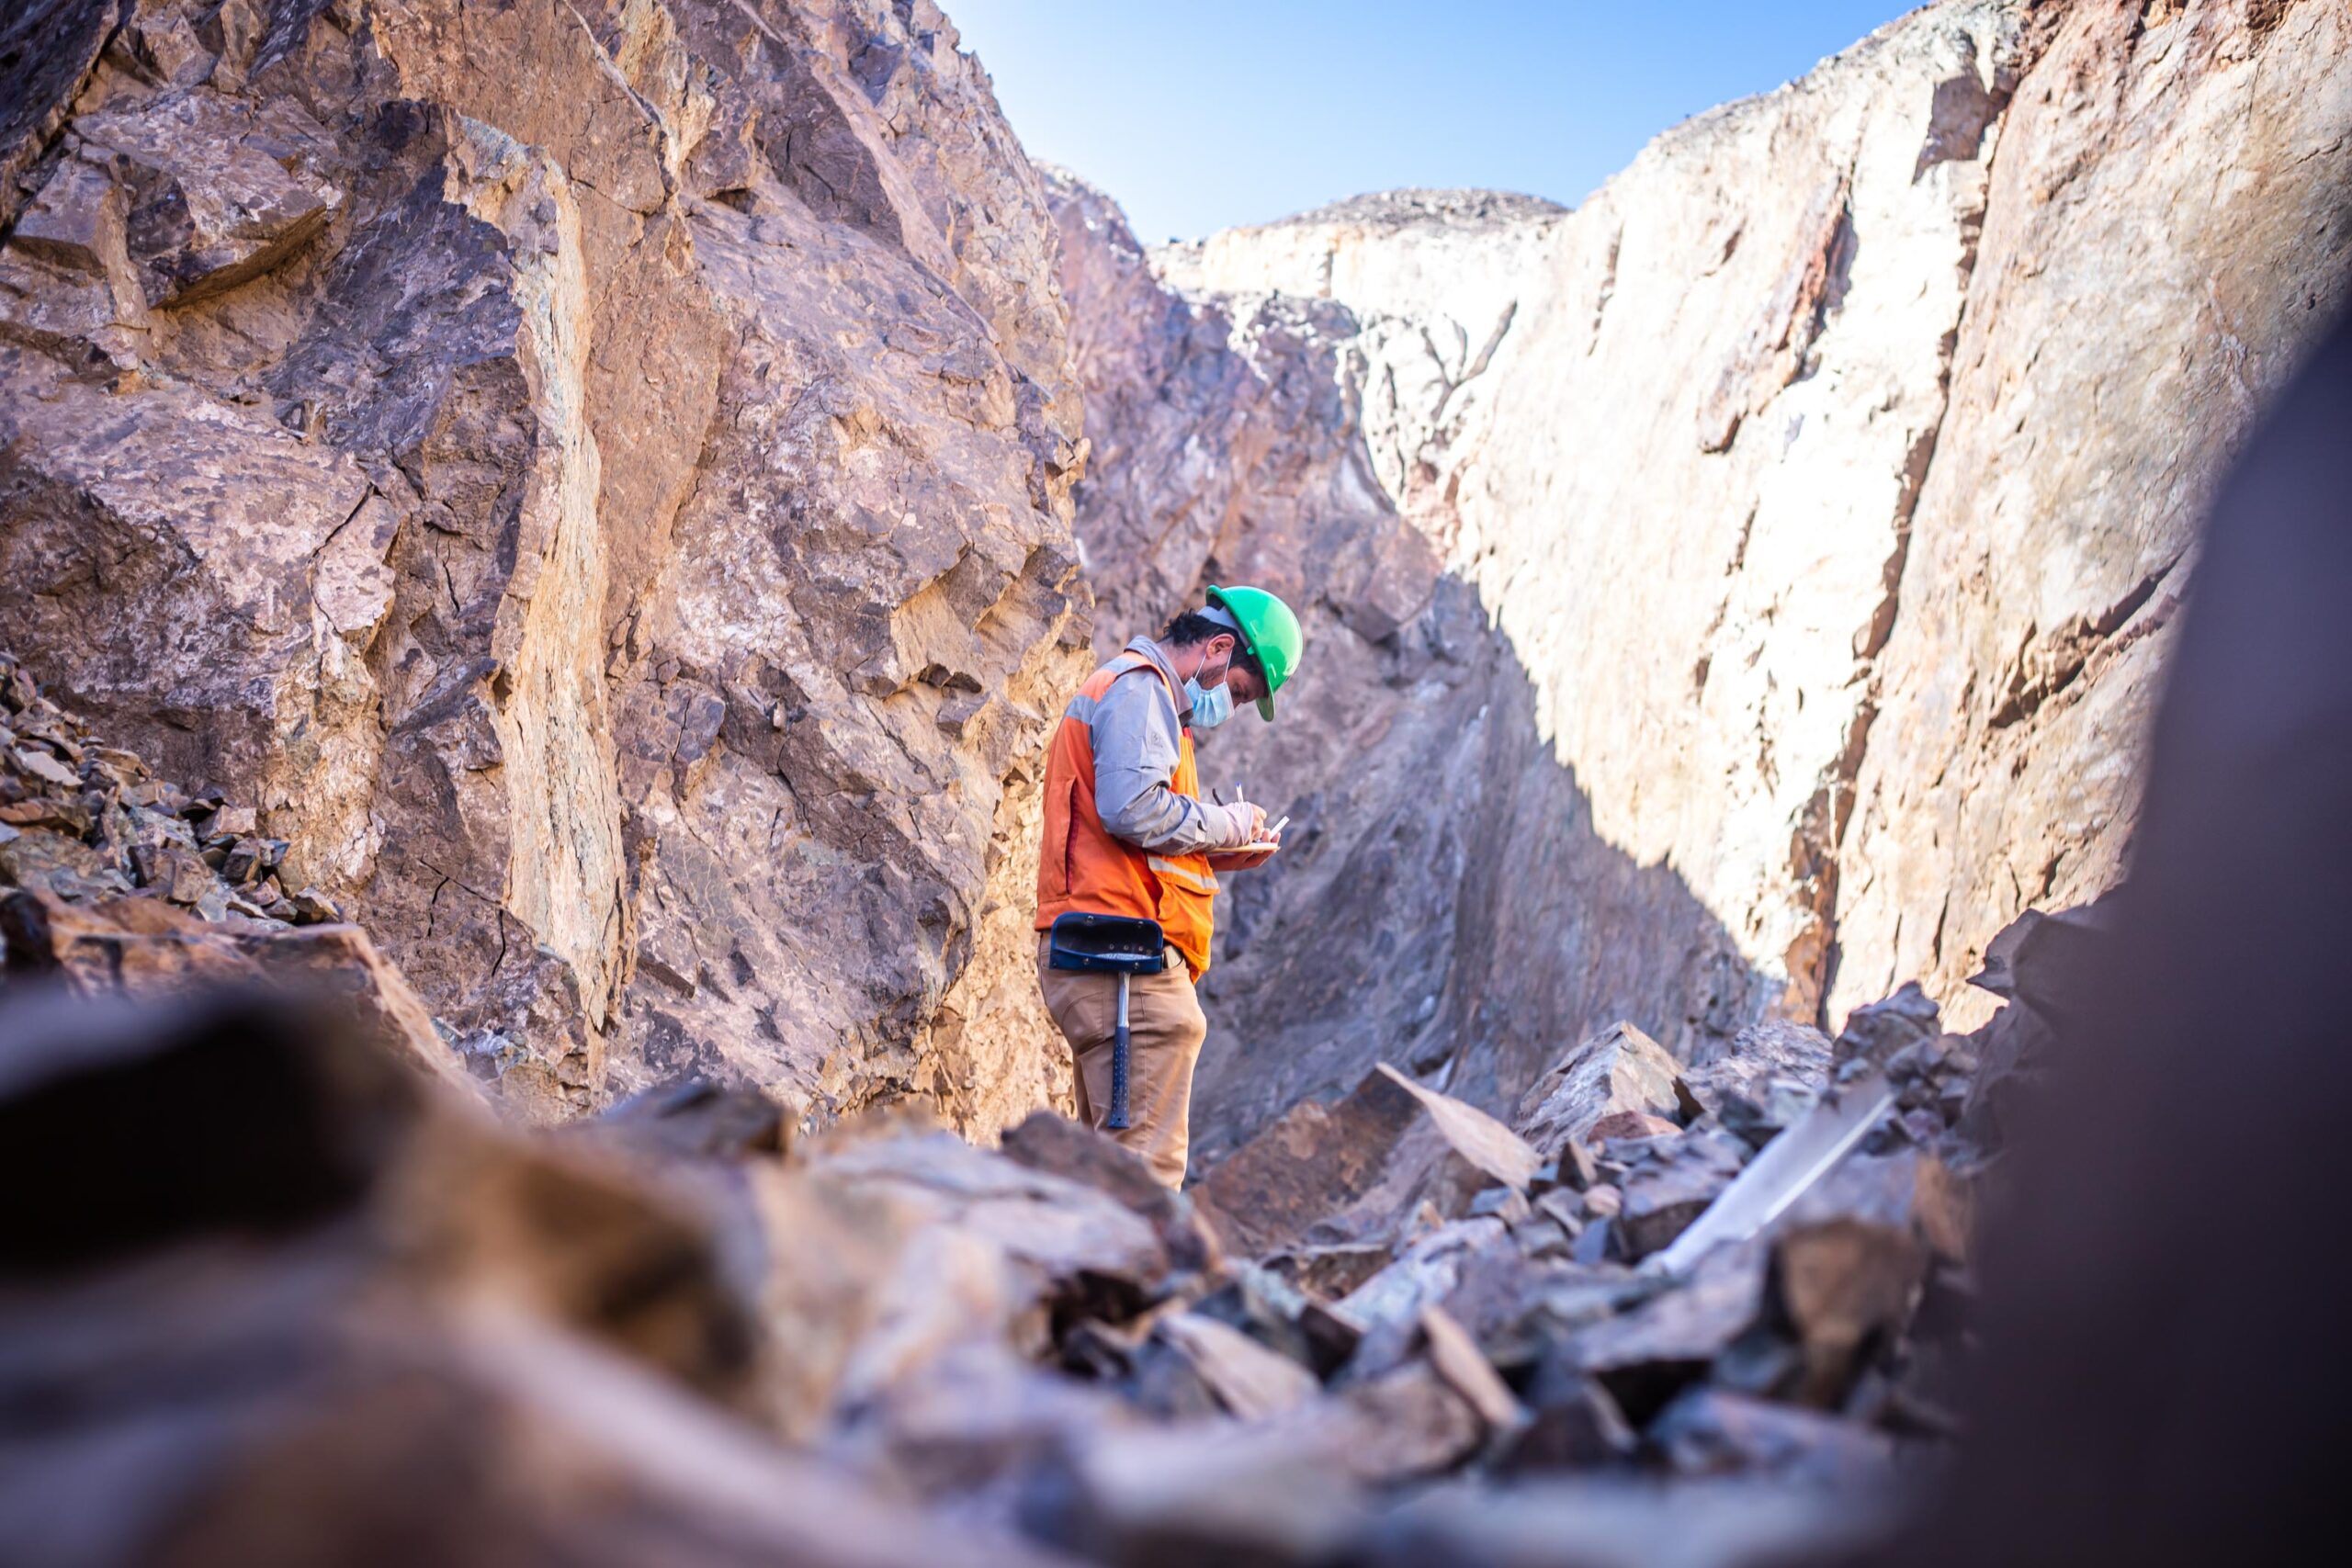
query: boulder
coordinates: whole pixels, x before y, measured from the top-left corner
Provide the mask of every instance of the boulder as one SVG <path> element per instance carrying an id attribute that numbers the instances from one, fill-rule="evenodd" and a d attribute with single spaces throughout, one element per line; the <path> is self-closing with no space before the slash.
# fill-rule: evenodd
<path id="1" fill-rule="evenodd" d="M 1939 1010 L 1914 982 L 1907 983 L 1892 997 L 1854 1009 L 1833 1045 L 1833 1058 L 1841 1074 L 1857 1063 L 1883 1068 L 1898 1053 L 1939 1035 Z"/>
<path id="2" fill-rule="evenodd" d="M 1740 1030 L 1727 1045 L 1699 1065 L 1683 1069 L 1683 1082 L 1697 1105 L 1752 1147 L 1759 1148 L 1810 1110 L 1828 1083 L 1833 1062 L 1832 1042 L 1816 1029 L 1779 1020 L 1766 1020 Z"/>
<path id="3" fill-rule="evenodd" d="M 1300 1363 L 1266 1348 L 1247 1334 L 1214 1317 L 1191 1312 L 1178 1312 L 1159 1316 L 1151 1329 L 1153 1336 L 1177 1351 L 1211 1392 L 1223 1410 L 1242 1420 L 1256 1420 L 1293 1411 L 1314 1398 L 1319 1391 L 1316 1376 Z"/>
<path id="4" fill-rule="evenodd" d="M 742 1222 L 763 1266 L 763 1314 L 772 1334 L 764 1398 L 784 1430 L 813 1438 L 972 1346 L 1001 1346 L 1034 1359 L 1052 1350 L 1054 1326 L 1092 1317 L 1124 1323 L 1166 1294 L 1172 1270 L 1168 1248 L 1148 1221 L 1102 1191 L 973 1147 L 947 1133 L 886 1128 L 812 1146 L 791 1168 L 745 1167 L 749 1212 Z"/>
<path id="5" fill-rule="evenodd" d="M 1351 1092 L 1329 1105 L 1312 1100 L 1301 1101 L 1249 1143 L 1212 1166 L 1193 1189 L 1202 1207 L 1228 1246 L 1246 1256 L 1306 1242 L 1317 1226 L 1364 1197 L 1390 1175 L 1392 1152 L 1399 1139 L 1423 1111 L 1418 1099 L 1394 1080 L 1375 1070 L 1368 1072 Z"/>
<path id="6" fill-rule="evenodd" d="M 1192 1303 L 1193 1314 L 1226 1323 L 1322 1377 L 1328 1377 L 1351 1359 L 1363 1337 L 1363 1326 L 1339 1312 L 1327 1296 L 1289 1281 L 1272 1270 L 1245 1263 L 1229 1263 L 1218 1270 L 1224 1282 Z"/>
<path id="7" fill-rule="evenodd" d="M 1419 1319 L 1429 1362 L 1448 1385 L 1476 1410 L 1495 1443 L 1505 1443 L 1528 1423 L 1529 1416 L 1475 1339 L 1442 1305 L 1424 1306 Z"/>
<path id="8" fill-rule="evenodd" d="M 1740 1172 L 1748 1151 L 1738 1140 L 1719 1133 L 1695 1130 L 1684 1134 L 1656 1139 L 1625 1175 L 1620 1215 L 1624 1248 L 1629 1258 L 1638 1259 L 1664 1248 L 1694 1221 Z"/>
<path id="9" fill-rule="evenodd" d="M 1566 1342 L 1575 1365 L 1607 1387 L 1629 1418 L 1644 1424 L 1679 1389 L 1696 1380 L 1754 1324 L 1764 1306 L 1769 1255 L 1762 1246 L 1753 1243 L 1713 1252 L 1679 1288 L 1668 1289 L 1622 1313 L 1577 1330 Z"/>
<path id="10" fill-rule="evenodd" d="M 1415 1097 L 1429 1111 L 1435 1126 L 1456 1155 L 1487 1176 L 1524 1193 L 1544 1158 L 1508 1126 L 1472 1105 L 1417 1083 L 1385 1062 L 1376 1069 Z"/>
<path id="11" fill-rule="evenodd" d="M 1611 1135 L 1646 1135 L 1643 1130 L 1677 1126 L 1686 1091 L 1680 1089 L 1679 1066 L 1657 1043 L 1629 1023 L 1621 1022 L 1587 1040 L 1528 1090 L 1521 1100 L 1514 1119 L 1520 1134 L 1546 1158 L 1568 1144 L 1582 1144 Z M 1612 1118 L 1642 1117 L 1647 1121 L 1609 1121 Z"/>
<path id="12" fill-rule="evenodd" d="M 724 1088 L 698 1077 L 646 1092 L 617 1104 L 586 1126 L 616 1134 L 620 1142 L 676 1156 L 702 1159 L 752 1158 L 782 1156 L 788 1148 L 790 1134 L 782 1107 L 755 1090 Z"/>
<path id="13" fill-rule="evenodd" d="M 1864 1352 L 1890 1346 L 1908 1324 L 1928 1268 L 1928 1247 L 1909 1230 L 1857 1218 L 1841 1218 L 1819 1223 L 1792 1224 L 1772 1241 L 1771 1292 L 1781 1318 L 1792 1331 L 1803 1354 L 1802 1371 L 1792 1388 L 1781 1391 L 1787 1397 L 1825 1409 L 1838 1409 L 1850 1390 Z"/>
<path id="14" fill-rule="evenodd" d="M 1508 1474 L 1596 1469 L 1631 1464 L 1635 1455 L 1637 1438 L 1606 1388 L 1564 1356 L 1549 1352 L 1536 1365 L 1522 1395 L 1530 1413 L 1525 1426 L 1509 1440 L 1500 1461 Z"/>
<path id="15" fill-rule="evenodd" d="M 345 202 L 343 191 L 306 171 L 291 156 L 284 109 L 277 125 L 262 125 L 252 104 L 203 87 L 187 87 L 74 119 L 74 152 L 28 208 L 26 217 L 48 224 L 72 223 L 69 212 L 107 212 L 107 199 L 85 188 L 93 170 L 100 192 L 110 179 L 122 194 L 112 209 L 120 230 L 110 235 L 74 235 L 74 245 L 98 271 L 112 255 L 127 260 L 130 282 L 149 308 L 184 304 L 229 290 L 272 269 L 324 230 Z M 308 136 L 324 141 L 324 129 L 312 126 Z"/>
<path id="16" fill-rule="evenodd" d="M 1206 1270 L 1217 1258 L 1216 1238 L 1188 1196 L 1161 1185 L 1140 1158 L 1114 1140 L 1049 1111 L 1039 1111 L 1004 1133 L 1000 1145 L 1004 1155 L 1020 1166 L 1096 1188 L 1149 1222 L 1166 1247 L 1171 1268 L 1182 1270 Z"/>

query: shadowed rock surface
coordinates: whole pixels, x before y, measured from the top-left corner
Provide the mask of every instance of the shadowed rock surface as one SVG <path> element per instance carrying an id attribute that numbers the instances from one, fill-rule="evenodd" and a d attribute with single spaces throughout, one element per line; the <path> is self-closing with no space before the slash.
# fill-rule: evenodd
<path id="1" fill-rule="evenodd" d="M 2346 1279 L 2346 1217 L 2335 1193 L 2334 1126 L 2352 1067 L 2341 1045 L 2341 954 L 2352 934 L 2352 837 L 2337 781 L 2352 761 L 2352 625 L 2338 612 L 2352 581 L 2343 497 L 2352 464 L 2340 433 L 2352 410 L 2352 333 L 2339 328 L 2257 434 L 2215 506 L 2152 750 L 2145 832 L 2123 899 L 2065 985 L 2031 961 L 2064 945 L 2041 939 L 2007 943 L 2002 984 L 2016 996 L 2064 997 L 2033 1067 L 2048 1077 L 2041 1091 L 2009 1103 L 2009 1201 L 1994 1209 L 1980 1268 L 1989 1360 L 1970 1385 L 1971 1441 L 1944 1505 L 1882 1560 L 1928 1563 L 2110 1561 L 2183 1565 L 2223 1554 L 2290 1555 L 2331 1521 L 2328 1494 L 2309 1484 L 2352 1383 L 2352 1357 L 2335 1327 Z M 2180 1151 L 2253 1114 L 2265 1133 L 2227 1159 L 2183 1160 Z M 2287 1376 L 2244 1378 L 2247 1347 L 2294 1347 Z M 2207 1239 L 2222 1233 L 2260 1263 L 2246 1272 L 2213 1264 Z"/>

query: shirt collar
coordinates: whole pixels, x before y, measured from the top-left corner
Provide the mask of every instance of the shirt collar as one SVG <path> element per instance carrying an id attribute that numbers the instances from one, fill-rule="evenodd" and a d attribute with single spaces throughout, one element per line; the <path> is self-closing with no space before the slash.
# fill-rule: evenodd
<path id="1" fill-rule="evenodd" d="M 1177 674 L 1164 647 L 1155 639 L 1146 636 L 1137 636 L 1130 640 L 1124 651 L 1148 659 L 1164 675 L 1177 707 L 1180 728 L 1191 728 L 1192 704 L 1182 678 Z"/>

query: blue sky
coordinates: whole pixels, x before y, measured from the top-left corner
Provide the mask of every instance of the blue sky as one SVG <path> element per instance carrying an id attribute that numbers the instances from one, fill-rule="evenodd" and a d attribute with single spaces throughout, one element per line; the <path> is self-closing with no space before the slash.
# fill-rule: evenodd
<path id="1" fill-rule="evenodd" d="M 1721 102 L 1776 87 L 1909 8 L 1899 0 L 940 0 L 990 73 L 1008 118 L 1032 155 L 1067 165 L 1118 197 L 1147 243 L 1275 219 L 1352 194 L 1398 186 L 1480 186 L 1526 191 L 1573 205 L 1626 163 L 1658 131 Z"/>

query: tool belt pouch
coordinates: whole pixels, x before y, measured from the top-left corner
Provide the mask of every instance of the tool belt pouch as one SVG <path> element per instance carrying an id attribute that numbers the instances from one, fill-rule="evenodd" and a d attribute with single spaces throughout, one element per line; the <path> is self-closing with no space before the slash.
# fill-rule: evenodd
<path id="1" fill-rule="evenodd" d="M 1056 918 L 1050 930 L 1048 964 L 1051 969 L 1135 975 L 1159 974 L 1166 968 L 1166 942 L 1159 923 L 1154 919 L 1072 911 Z"/>

